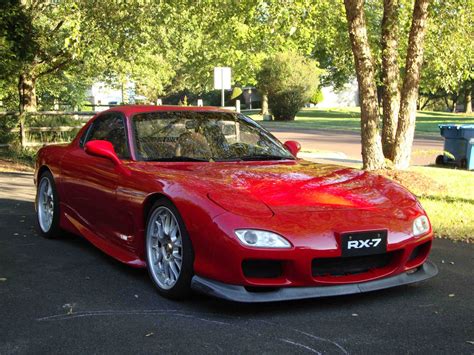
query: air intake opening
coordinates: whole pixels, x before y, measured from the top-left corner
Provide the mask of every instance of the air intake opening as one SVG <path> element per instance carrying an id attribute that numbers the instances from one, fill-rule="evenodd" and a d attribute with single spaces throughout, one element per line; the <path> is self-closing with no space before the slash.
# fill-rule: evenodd
<path id="1" fill-rule="evenodd" d="M 420 262 L 424 260 L 427 256 L 429 252 L 431 244 L 431 242 L 430 241 L 422 244 L 414 248 L 408 260 L 407 265 L 408 267 L 412 265 L 415 265 Z"/>
<path id="2" fill-rule="evenodd" d="M 344 276 L 365 273 L 370 271 L 388 266 L 392 262 L 394 254 L 392 253 L 386 253 L 374 255 L 364 256 L 348 257 L 326 258 L 313 259 L 312 264 L 312 274 L 314 277 L 329 276 Z"/>
<path id="3" fill-rule="evenodd" d="M 245 277 L 254 278 L 275 278 L 280 277 L 283 273 L 282 261 L 270 260 L 244 260 L 242 263 L 242 269 Z"/>

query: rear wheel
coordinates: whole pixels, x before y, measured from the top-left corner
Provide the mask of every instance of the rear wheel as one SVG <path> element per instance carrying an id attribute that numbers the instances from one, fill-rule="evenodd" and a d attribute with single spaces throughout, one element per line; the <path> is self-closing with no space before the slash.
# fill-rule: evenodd
<path id="1" fill-rule="evenodd" d="M 53 176 L 48 170 L 40 176 L 37 188 L 36 205 L 38 226 L 42 236 L 48 238 L 54 238 L 58 237 L 60 233 L 59 220 L 59 200 Z"/>
<path id="2" fill-rule="evenodd" d="M 166 297 L 174 299 L 182 299 L 189 295 L 190 291 L 191 280 L 193 275 L 193 263 L 194 257 L 191 243 L 183 221 L 177 209 L 172 203 L 165 199 L 160 199 L 153 206 L 148 217 L 146 233 L 146 247 L 147 267 L 151 278 L 159 293 Z"/>

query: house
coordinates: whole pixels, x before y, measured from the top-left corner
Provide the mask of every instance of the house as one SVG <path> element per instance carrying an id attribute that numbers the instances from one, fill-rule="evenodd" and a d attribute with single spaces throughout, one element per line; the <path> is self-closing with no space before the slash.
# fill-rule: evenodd
<path id="1" fill-rule="evenodd" d="M 104 82 L 95 82 L 88 91 L 87 100 L 94 106 L 93 111 L 102 111 L 108 109 L 112 105 L 118 105 L 124 103 L 135 103 L 138 98 L 135 92 L 135 84 L 131 82 L 128 82 L 120 86 L 108 84 Z"/>
<path id="2" fill-rule="evenodd" d="M 331 86 L 322 87 L 323 101 L 317 104 L 316 107 L 319 108 L 357 107 L 359 106 L 359 97 L 358 84 L 355 78 L 344 85 L 342 89 L 338 90 Z"/>

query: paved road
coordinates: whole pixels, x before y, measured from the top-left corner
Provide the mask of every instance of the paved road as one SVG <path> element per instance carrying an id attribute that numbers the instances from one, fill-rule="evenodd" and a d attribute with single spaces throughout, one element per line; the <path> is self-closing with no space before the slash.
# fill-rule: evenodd
<path id="1" fill-rule="evenodd" d="M 68 235 L 57 241 L 41 239 L 35 231 L 34 223 L 32 177 L 28 174 L 4 174 L 0 175 L 0 354 L 53 353 L 81 354 L 94 353 L 287 353 L 355 354 L 370 353 L 474 354 L 474 279 L 474 245 L 435 240 L 432 259 L 440 268 L 439 276 L 424 283 L 361 295 L 262 305 L 241 305 L 224 302 L 198 295 L 186 302 L 174 302 L 161 298 L 154 290 L 145 271 L 128 268 L 100 252 L 82 238 Z"/>
<path id="2" fill-rule="evenodd" d="M 309 150 L 334 151 L 343 153 L 346 156 L 341 158 L 335 157 L 331 157 L 331 161 L 352 162 L 361 161 L 361 140 L 359 132 L 332 130 L 319 130 L 276 128 L 270 131 L 283 142 L 287 140 L 296 140 L 300 142 L 303 150 Z M 412 164 L 417 165 L 425 165 L 434 164 L 437 155 L 442 154 L 444 141 L 441 137 L 427 137 L 416 137 L 414 141 L 412 160 Z"/>

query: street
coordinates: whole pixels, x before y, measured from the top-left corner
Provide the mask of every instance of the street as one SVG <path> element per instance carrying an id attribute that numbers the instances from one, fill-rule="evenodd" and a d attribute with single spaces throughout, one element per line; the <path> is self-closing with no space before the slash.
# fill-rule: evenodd
<path id="1" fill-rule="evenodd" d="M 474 245 L 435 239 L 431 259 L 439 267 L 439 275 L 423 283 L 365 294 L 303 301 L 254 305 L 234 304 L 199 295 L 181 303 L 161 298 L 154 289 L 146 271 L 129 268 L 101 252 L 80 236 L 66 235 L 57 240 L 45 240 L 37 234 L 35 224 L 33 176 L 29 173 L 0 173 L 0 354 L 65 353 L 71 354 L 102 353 L 285 353 L 354 354 L 369 353 L 472 354 L 474 350 Z"/>
<path id="2" fill-rule="evenodd" d="M 269 129 L 280 141 L 295 140 L 301 144 L 303 150 L 312 150 L 323 151 L 316 154 L 322 157 L 317 161 L 326 160 L 336 163 L 356 163 L 361 162 L 361 138 L 359 132 L 335 130 L 321 130 L 278 128 Z M 443 153 L 443 146 L 444 142 L 442 137 L 436 137 L 425 136 L 421 137 L 415 137 L 413 146 L 412 157 L 412 165 L 427 165 L 434 164 L 436 156 Z"/>

